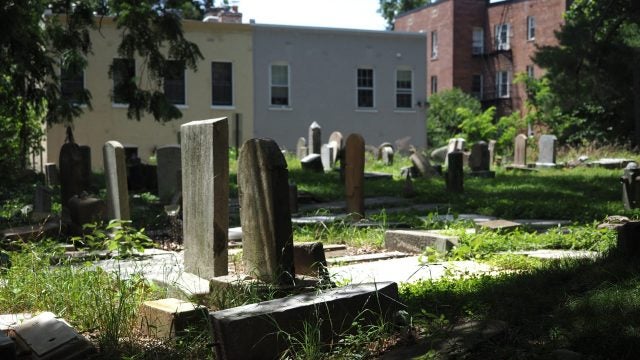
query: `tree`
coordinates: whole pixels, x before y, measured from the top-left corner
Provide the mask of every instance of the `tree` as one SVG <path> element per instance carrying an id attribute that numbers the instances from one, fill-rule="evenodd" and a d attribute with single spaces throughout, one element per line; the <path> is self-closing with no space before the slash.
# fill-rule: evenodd
<path id="1" fill-rule="evenodd" d="M 427 130 L 429 142 L 432 146 L 437 146 L 445 144 L 451 138 L 458 134 L 459 130 L 459 126 L 467 117 L 481 115 L 481 103 L 476 99 L 457 88 L 435 93 L 429 97 L 429 109 L 427 113 Z M 466 109 L 464 113 L 458 109 Z"/>
<path id="2" fill-rule="evenodd" d="M 59 86 L 61 69 L 76 72 L 86 68 L 87 56 L 91 51 L 90 29 L 100 28 L 101 16 L 111 15 L 122 35 L 118 52 L 120 56 L 130 58 L 137 56 L 141 57 L 146 68 L 145 72 L 152 83 L 161 84 L 164 75 L 169 68 L 169 60 L 183 61 L 186 67 L 197 70 L 197 62 L 202 56 L 197 46 L 184 38 L 181 25 L 180 9 L 196 2 L 185 0 L 175 0 L 162 3 L 150 0 L 90 0 L 73 2 L 69 0 L 26 0 L 6 3 L 0 6 L 0 80 L 0 118 L 16 122 L 19 152 L 19 161 L 22 168 L 26 167 L 27 155 L 34 132 L 33 117 L 44 119 L 49 123 L 70 122 L 81 113 L 82 109 L 78 103 L 71 103 L 62 96 Z M 180 111 L 165 98 L 159 85 L 156 89 L 141 88 L 139 82 L 132 82 L 127 85 L 126 100 L 129 104 L 128 117 L 140 120 L 143 113 L 150 113 L 157 121 L 167 121 L 181 116 Z M 91 94 L 86 90 L 79 95 L 81 100 L 90 107 Z"/>
<path id="3" fill-rule="evenodd" d="M 400 14 L 414 9 L 429 3 L 432 1 L 430 0 L 379 0 L 379 7 L 378 11 L 383 17 L 387 22 L 389 30 L 394 28 L 395 18 Z"/>
<path id="4" fill-rule="evenodd" d="M 567 12 L 565 25 L 556 34 L 560 45 L 541 47 L 533 59 L 536 63 L 547 70 L 547 77 L 554 101 L 569 122 L 563 125 L 564 133 L 559 135 L 567 139 L 631 140 L 635 145 L 640 145 L 640 69 L 637 65 L 640 61 L 640 3 L 636 0 L 575 0 Z"/>

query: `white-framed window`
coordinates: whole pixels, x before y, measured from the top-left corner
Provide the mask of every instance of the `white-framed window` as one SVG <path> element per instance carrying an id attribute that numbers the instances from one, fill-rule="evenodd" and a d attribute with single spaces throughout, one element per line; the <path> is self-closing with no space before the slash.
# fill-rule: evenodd
<path id="1" fill-rule="evenodd" d="M 510 73 L 507 71 L 500 71 L 496 73 L 496 94 L 498 98 L 510 98 Z"/>
<path id="2" fill-rule="evenodd" d="M 475 55 L 479 55 L 484 53 L 484 29 L 479 27 L 474 27 L 472 31 L 472 54 Z"/>
<path id="3" fill-rule="evenodd" d="M 167 67 L 163 81 L 163 88 L 165 96 L 169 102 L 175 105 L 186 105 L 185 65 L 184 62 L 171 60 L 167 62 Z"/>
<path id="4" fill-rule="evenodd" d="M 270 65 L 270 105 L 275 106 L 286 107 L 290 107 L 290 72 L 289 65 L 285 63 L 276 63 Z"/>
<path id="5" fill-rule="evenodd" d="M 126 58 L 114 58 L 112 65 L 111 72 L 113 83 L 112 102 L 115 104 L 127 104 L 129 99 L 133 96 L 132 92 L 135 79 L 135 60 Z"/>
<path id="6" fill-rule="evenodd" d="M 527 40 L 535 40 L 535 34 L 536 24 L 535 17 L 533 16 L 528 16 L 527 19 Z"/>
<path id="7" fill-rule="evenodd" d="M 501 50 L 510 50 L 510 37 L 511 35 L 510 24 L 497 24 L 495 27 L 495 38 L 496 50 L 500 51 Z"/>
<path id="8" fill-rule="evenodd" d="M 534 66 L 532 65 L 527 65 L 526 68 L 526 72 L 528 77 L 530 78 L 534 78 Z"/>
<path id="9" fill-rule="evenodd" d="M 437 93 L 438 89 L 438 80 L 437 76 L 431 76 L 431 94 L 433 94 Z"/>
<path id="10" fill-rule="evenodd" d="M 413 71 L 409 69 L 396 69 L 396 108 L 401 109 L 409 109 L 413 108 Z"/>
<path id="11" fill-rule="evenodd" d="M 211 106 L 216 107 L 226 107 L 233 106 L 233 66 L 231 62 L 219 61 L 214 61 L 211 64 L 212 94 Z"/>
<path id="12" fill-rule="evenodd" d="M 63 66 L 60 67 L 60 90 L 62 98 L 72 104 L 85 104 L 85 99 L 84 95 L 85 87 L 85 83 L 84 70 L 78 70 Z"/>
<path id="13" fill-rule="evenodd" d="M 357 108 L 374 108 L 375 104 L 374 97 L 374 70 L 371 68 L 357 68 Z"/>
<path id="14" fill-rule="evenodd" d="M 483 99 L 484 80 L 482 74 L 474 74 L 473 76 L 472 74 L 471 94 L 479 100 Z"/>
<path id="15" fill-rule="evenodd" d="M 438 56 L 438 35 L 437 31 L 432 31 L 431 34 L 431 57 L 432 59 L 436 59 Z"/>

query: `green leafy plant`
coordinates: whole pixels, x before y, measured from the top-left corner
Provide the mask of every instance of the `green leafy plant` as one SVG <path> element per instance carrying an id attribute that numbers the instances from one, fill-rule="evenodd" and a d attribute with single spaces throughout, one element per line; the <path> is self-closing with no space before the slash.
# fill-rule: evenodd
<path id="1" fill-rule="evenodd" d="M 125 258 L 144 251 L 145 247 L 150 247 L 154 246 L 154 242 L 145 234 L 144 229 L 137 230 L 131 225 L 131 221 L 114 219 L 110 221 L 105 228 L 100 224 L 86 224 L 82 227 L 87 233 L 80 237 L 71 238 L 73 242 L 86 246 L 92 250 L 107 250 L 111 252 L 117 252 L 119 258 Z"/>

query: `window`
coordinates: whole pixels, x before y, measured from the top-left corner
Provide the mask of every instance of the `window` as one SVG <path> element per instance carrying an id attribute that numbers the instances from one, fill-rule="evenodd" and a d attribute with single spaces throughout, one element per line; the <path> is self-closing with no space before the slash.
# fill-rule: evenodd
<path id="1" fill-rule="evenodd" d="M 472 81 L 471 92 L 472 96 L 473 96 L 479 100 L 482 100 L 483 96 L 483 76 L 480 74 L 475 74 L 473 75 L 472 76 Z"/>
<path id="2" fill-rule="evenodd" d="M 526 68 L 526 72 L 528 77 L 530 78 L 534 78 L 534 66 L 532 65 L 527 65 Z"/>
<path id="3" fill-rule="evenodd" d="M 510 98 L 510 75 L 508 71 L 501 71 L 496 73 L 496 93 L 498 98 Z"/>
<path id="4" fill-rule="evenodd" d="M 232 62 L 212 62 L 211 68 L 212 90 L 212 106 L 233 106 L 233 93 Z"/>
<path id="5" fill-rule="evenodd" d="M 374 74 L 373 69 L 359 68 L 357 70 L 357 108 L 374 108 Z"/>
<path id="6" fill-rule="evenodd" d="M 432 59 L 436 59 L 438 56 L 438 35 L 436 31 L 432 31 L 434 32 L 431 32 L 431 57 Z"/>
<path id="7" fill-rule="evenodd" d="M 175 105 L 186 105 L 185 80 L 185 66 L 183 61 L 168 61 L 163 83 L 164 92 L 165 96 L 169 102 Z"/>
<path id="8" fill-rule="evenodd" d="M 85 103 L 84 94 L 84 71 L 70 68 L 71 67 L 61 67 L 60 88 L 62 98 L 73 104 L 81 104 Z"/>
<path id="9" fill-rule="evenodd" d="M 527 40 L 534 40 L 535 38 L 535 29 L 536 25 L 535 21 L 535 17 L 531 16 L 528 16 L 527 19 Z"/>
<path id="10" fill-rule="evenodd" d="M 499 24 L 495 26 L 495 36 L 496 50 L 509 50 L 510 48 L 509 38 L 510 38 L 510 24 Z"/>
<path id="11" fill-rule="evenodd" d="M 271 105 L 286 107 L 290 106 L 289 96 L 290 97 L 289 65 L 285 64 L 272 64 L 270 68 L 270 77 Z"/>
<path id="12" fill-rule="evenodd" d="M 432 76 L 431 79 L 431 94 L 433 94 L 437 93 L 438 89 L 438 81 L 437 76 Z"/>
<path id="13" fill-rule="evenodd" d="M 396 108 L 409 109 L 413 107 L 413 91 L 412 70 L 398 69 L 396 72 Z"/>
<path id="14" fill-rule="evenodd" d="M 475 55 L 479 55 L 484 53 L 484 30 L 481 28 L 473 28 L 472 39 L 472 54 Z"/>
<path id="15" fill-rule="evenodd" d="M 128 99 L 132 98 L 135 84 L 135 59 L 125 59 L 119 58 L 113 60 L 112 69 L 113 89 L 112 102 L 118 104 L 124 104 L 128 103 Z"/>

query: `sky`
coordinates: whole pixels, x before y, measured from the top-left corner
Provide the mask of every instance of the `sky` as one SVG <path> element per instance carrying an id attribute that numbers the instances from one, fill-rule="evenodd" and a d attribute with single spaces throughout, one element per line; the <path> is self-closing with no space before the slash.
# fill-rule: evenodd
<path id="1" fill-rule="evenodd" d="M 232 4 L 237 3 L 239 10 L 243 15 L 243 22 L 247 23 L 254 18 L 257 24 L 293 25 L 340 28 L 349 28 L 373 30 L 385 30 L 386 22 L 382 16 L 378 14 L 379 0 L 256 0 L 238 0 L 228 2 Z"/>

